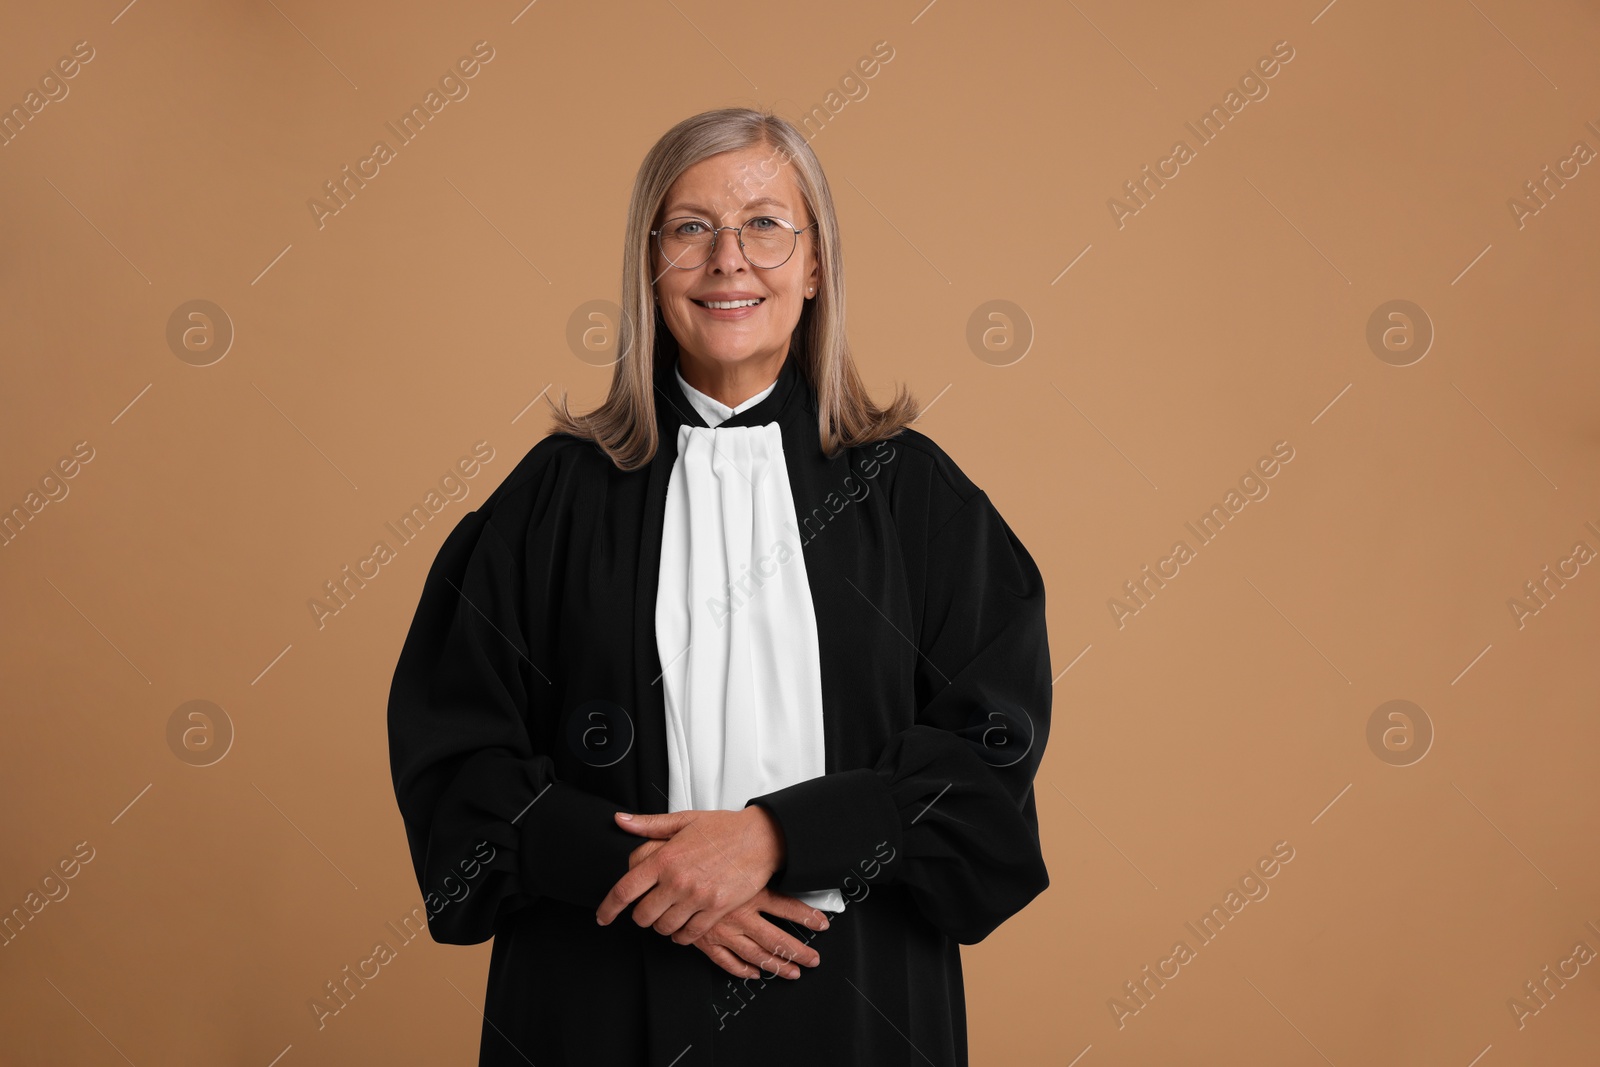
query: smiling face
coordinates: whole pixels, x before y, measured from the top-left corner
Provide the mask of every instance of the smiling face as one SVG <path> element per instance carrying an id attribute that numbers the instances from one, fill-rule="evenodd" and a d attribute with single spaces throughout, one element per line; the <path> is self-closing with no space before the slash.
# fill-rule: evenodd
<path id="1" fill-rule="evenodd" d="M 653 287 L 666 324 L 681 348 L 684 377 L 716 383 L 738 382 L 756 392 L 777 375 L 805 301 L 819 286 L 814 227 L 800 234 L 793 255 L 779 267 L 764 269 L 750 264 L 731 229 L 718 232 L 714 253 L 701 266 L 686 270 L 671 266 L 654 237 L 650 241 Z M 672 185 L 651 228 L 658 229 L 667 220 L 690 215 L 719 226 L 737 227 L 763 216 L 781 219 L 801 230 L 813 223 L 790 167 L 769 147 L 757 145 L 708 157 L 686 170 Z M 771 227 L 760 223 L 745 232 L 745 243 L 753 249 L 757 229 Z M 707 303 L 741 303 L 757 299 L 756 305 L 730 308 L 707 307 Z"/>

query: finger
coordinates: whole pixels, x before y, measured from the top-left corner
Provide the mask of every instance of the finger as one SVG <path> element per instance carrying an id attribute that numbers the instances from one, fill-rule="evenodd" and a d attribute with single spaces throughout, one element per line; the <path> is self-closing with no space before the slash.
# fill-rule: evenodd
<path id="1" fill-rule="evenodd" d="M 714 900 L 695 909 L 690 901 L 682 902 L 690 909 L 690 913 L 673 935 L 675 939 L 681 938 L 680 943 L 690 943 L 696 941 L 719 923 L 730 917 L 735 908 L 741 906 L 725 899 L 724 894 L 715 894 Z"/>
<path id="2" fill-rule="evenodd" d="M 631 868 L 605 896 L 596 914 L 599 925 L 607 925 L 632 902 L 656 883 L 655 868 L 642 864 Z"/>
<path id="3" fill-rule="evenodd" d="M 681 933 L 685 934 L 683 943 L 693 942 L 704 929 L 709 929 L 711 924 L 701 924 L 702 928 L 699 932 L 691 934 L 684 928 L 696 914 L 696 908 L 690 900 L 681 899 L 671 903 L 661 914 L 648 924 L 641 922 L 641 925 L 648 925 L 657 932 L 665 936 L 674 937 Z"/>
<path id="4" fill-rule="evenodd" d="M 693 942 L 723 919 L 729 911 L 743 903 L 725 886 L 715 885 L 696 891 L 686 888 L 681 880 L 673 881 L 670 873 L 637 903 L 634 909 L 635 921 L 667 936 L 682 934 L 681 943 Z"/>
<path id="5" fill-rule="evenodd" d="M 736 977 L 745 978 L 755 978 L 760 976 L 759 970 L 738 957 L 726 948 L 720 945 L 710 945 L 703 949 L 706 955 L 722 969 Z"/>
<path id="6" fill-rule="evenodd" d="M 805 943 L 785 933 L 780 929 L 759 918 L 742 930 L 755 943 L 764 946 L 767 952 L 808 967 L 820 966 L 820 953 Z"/>
<path id="7" fill-rule="evenodd" d="M 622 817 L 626 813 L 619 812 L 614 814 L 614 821 L 620 828 L 643 837 L 658 838 L 670 838 L 689 821 L 683 812 L 656 814 L 632 814 L 626 821 Z"/>
<path id="8" fill-rule="evenodd" d="M 744 960 L 758 969 L 761 976 L 769 979 L 780 976 L 789 979 L 798 979 L 801 973 L 800 968 L 794 963 L 792 954 L 781 951 L 775 952 L 765 949 L 752 937 L 737 934 L 727 939 L 728 946 Z"/>
<path id="9" fill-rule="evenodd" d="M 734 921 L 734 916 L 740 905 L 724 908 L 714 904 L 693 911 L 687 919 L 674 931 L 669 935 L 678 944 L 690 944 L 698 941 L 722 923 L 728 923 L 737 930 L 742 924 Z M 689 906 L 688 902 L 679 902 Z"/>
<path id="10" fill-rule="evenodd" d="M 827 913 L 812 907 L 797 899 L 783 894 L 769 891 L 769 900 L 761 906 L 762 911 L 780 918 L 798 922 L 812 930 L 826 930 L 831 924 Z"/>
<path id="11" fill-rule="evenodd" d="M 641 927 L 655 929 L 659 932 L 669 936 L 680 929 L 699 909 L 693 897 L 685 894 L 683 890 L 670 885 L 665 881 L 657 881 L 653 888 L 639 898 L 633 909 L 633 920 Z"/>
<path id="12" fill-rule="evenodd" d="M 632 850 L 629 855 L 629 863 L 630 869 L 647 859 L 666 844 L 658 840 L 649 840 Z"/>

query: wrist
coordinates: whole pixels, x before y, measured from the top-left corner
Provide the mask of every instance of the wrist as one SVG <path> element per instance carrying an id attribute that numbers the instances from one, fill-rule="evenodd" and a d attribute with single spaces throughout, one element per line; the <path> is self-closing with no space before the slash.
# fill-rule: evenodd
<path id="1" fill-rule="evenodd" d="M 774 873 L 784 867 L 787 854 L 786 843 L 782 825 L 770 810 L 759 804 L 750 804 L 745 810 L 750 813 L 753 821 L 761 830 L 768 843 L 768 853 L 771 858 L 771 865 Z"/>

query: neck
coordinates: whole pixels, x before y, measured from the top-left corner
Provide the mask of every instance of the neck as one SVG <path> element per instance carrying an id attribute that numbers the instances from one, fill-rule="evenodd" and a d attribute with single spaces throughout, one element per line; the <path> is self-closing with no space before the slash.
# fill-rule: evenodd
<path id="1" fill-rule="evenodd" d="M 731 363 L 700 359 L 680 350 L 677 371 L 690 386 L 730 408 L 734 408 L 769 386 L 778 378 L 787 355 L 784 351 L 775 356 L 751 357 Z"/>

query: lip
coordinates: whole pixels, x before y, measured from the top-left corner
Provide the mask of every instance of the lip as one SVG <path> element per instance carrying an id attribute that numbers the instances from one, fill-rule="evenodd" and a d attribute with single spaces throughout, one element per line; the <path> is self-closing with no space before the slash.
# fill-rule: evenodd
<path id="1" fill-rule="evenodd" d="M 690 299 L 692 304 L 701 312 L 715 319 L 734 320 L 749 317 L 762 309 L 767 299 L 759 294 L 735 292 L 714 292 Z M 733 309 L 719 309 L 704 307 L 699 300 L 724 301 L 745 300 L 746 299 L 759 299 L 761 303 L 751 306 Z"/>

